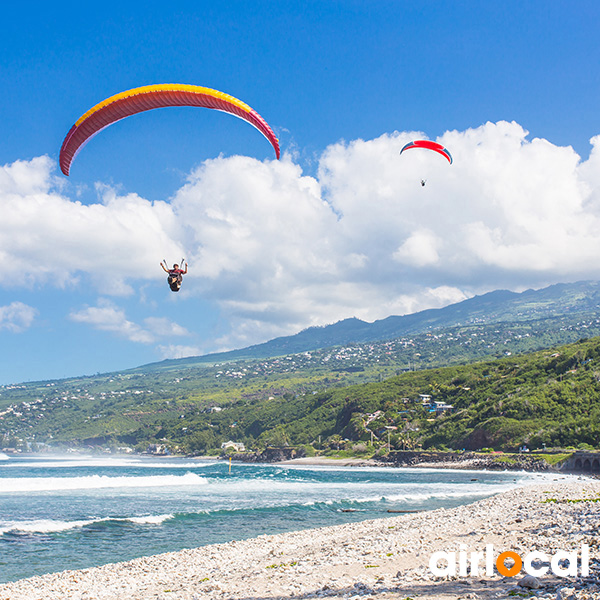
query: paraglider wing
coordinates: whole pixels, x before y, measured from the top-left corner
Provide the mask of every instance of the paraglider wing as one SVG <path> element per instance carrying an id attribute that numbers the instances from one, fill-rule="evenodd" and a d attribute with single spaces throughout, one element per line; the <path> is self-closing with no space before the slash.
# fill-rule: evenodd
<path id="1" fill-rule="evenodd" d="M 68 177 L 72 162 L 85 143 L 103 129 L 120 120 L 137 113 L 158 108 L 176 106 L 189 106 L 209 108 L 229 113 L 239 117 L 256 127 L 269 141 L 275 150 L 278 160 L 280 156 L 279 142 L 269 125 L 259 114 L 246 104 L 230 95 L 208 88 L 193 85 L 173 84 L 159 84 L 135 88 L 115 95 L 101 102 L 89 110 L 77 120 L 68 133 L 63 142 L 60 153 L 59 161 L 62 172 Z"/>
<path id="2" fill-rule="evenodd" d="M 423 148 L 432 150 L 439 153 L 443 156 L 452 164 L 453 160 L 451 155 L 449 151 L 443 146 L 439 143 L 427 140 L 415 140 L 417 141 L 412 141 L 405 145 L 400 152 L 401 154 L 406 150 L 414 148 Z"/>

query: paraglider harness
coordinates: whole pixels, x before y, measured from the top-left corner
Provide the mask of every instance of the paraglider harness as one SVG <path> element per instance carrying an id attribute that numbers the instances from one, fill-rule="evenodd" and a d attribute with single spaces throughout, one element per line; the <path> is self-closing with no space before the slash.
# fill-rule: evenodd
<path id="1" fill-rule="evenodd" d="M 167 281 L 171 291 L 176 292 L 180 290 L 182 283 L 183 275 L 185 271 L 181 268 L 177 269 L 170 269 L 168 268 L 166 260 L 163 259 L 165 269 L 168 273 Z M 184 258 L 181 262 L 181 267 L 185 266 L 184 265 Z"/>

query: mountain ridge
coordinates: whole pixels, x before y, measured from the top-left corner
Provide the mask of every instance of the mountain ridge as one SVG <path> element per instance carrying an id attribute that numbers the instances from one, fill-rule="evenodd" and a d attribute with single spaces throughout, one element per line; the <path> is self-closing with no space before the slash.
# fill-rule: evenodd
<path id="1" fill-rule="evenodd" d="M 428 309 L 405 315 L 387 317 L 371 323 L 352 317 L 325 326 L 313 326 L 291 335 L 278 337 L 262 343 L 235 350 L 150 363 L 127 371 L 136 372 L 154 369 L 158 370 L 247 359 L 270 358 L 353 343 L 375 342 L 410 335 L 415 335 L 442 328 L 477 323 L 487 323 L 511 321 L 524 321 L 573 312 L 589 312 L 600 308 L 600 281 L 581 281 L 572 283 L 558 283 L 537 290 L 531 289 L 519 292 L 501 289 L 474 296 L 463 301 L 440 308 Z"/>

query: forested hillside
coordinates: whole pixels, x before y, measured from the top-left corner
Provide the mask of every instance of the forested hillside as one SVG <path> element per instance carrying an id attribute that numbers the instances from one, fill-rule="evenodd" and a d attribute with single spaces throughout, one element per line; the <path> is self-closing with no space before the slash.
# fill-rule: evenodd
<path id="1" fill-rule="evenodd" d="M 578 282 L 519 293 L 496 291 L 448 307 L 367 323 L 353 318 L 231 353 L 166 361 L 120 372 L 62 380 L 0 386 L 0 438 L 5 448 L 35 449 L 72 447 L 94 449 L 127 447 L 145 451 L 150 444 L 172 451 L 197 453 L 215 450 L 230 439 L 258 449 L 267 445 L 309 445 L 318 449 L 350 447 L 370 441 L 396 447 L 515 448 L 523 444 L 534 446 L 599 445 L 597 433 L 596 374 L 597 338 L 557 350 L 558 345 L 600 335 L 600 282 Z"/>
<path id="2" fill-rule="evenodd" d="M 330 445 L 339 446 L 344 440 L 370 442 L 373 435 L 384 440 L 396 448 L 423 447 L 480 449 L 486 447 L 515 451 L 523 444 L 531 448 L 554 447 L 599 447 L 600 440 L 600 339 L 593 339 L 549 351 L 458 367 L 451 367 L 408 373 L 385 381 L 323 392 L 316 395 L 275 400 L 265 404 L 236 406 L 212 421 L 212 426 L 197 431 L 195 435 L 200 448 L 209 446 L 215 431 L 223 431 L 223 426 L 235 422 L 237 431 L 246 434 L 239 438 L 251 444 L 257 439 L 264 444 L 318 444 L 319 439 Z"/>
<path id="3" fill-rule="evenodd" d="M 237 362 L 204 371 L 205 390 L 200 389 L 191 372 L 174 375 L 125 374 L 41 384 L 2 389 L 2 396 L 10 395 L 12 402 L 2 410 L 1 423 L 4 447 L 42 448 L 46 443 L 56 447 L 104 448 L 130 446 L 142 451 L 154 443 L 173 452 L 204 453 L 218 448 L 226 440 L 242 442 L 249 448 L 262 448 L 268 445 L 305 445 L 316 449 L 335 448 L 361 449 L 372 442 L 390 448 L 517 449 L 524 444 L 533 449 L 541 447 L 600 447 L 600 337 L 552 349 L 469 364 L 404 372 L 376 382 L 343 385 L 365 374 L 379 380 L 385 368 L 394 369 L 392 344 L 363 346 L 290 356 L 280 360 L 247 362 L 242 368 Z M 338 369 L 339 379 L 332 375 Z"/>

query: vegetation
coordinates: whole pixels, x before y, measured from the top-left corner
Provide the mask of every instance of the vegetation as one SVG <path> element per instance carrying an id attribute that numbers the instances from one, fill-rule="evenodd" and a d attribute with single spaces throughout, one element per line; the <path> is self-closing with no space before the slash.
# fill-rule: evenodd
<path id="1" fill-rule="evenodd" d="M 0 392 L 2 446 L 41 449 L 46 445 L 109 448 L 129 447 L 144 452 L 151 444 L 175 452 L 201 454 L 219 451 L 221 443 L 231 439 L 251 449 L 292 445 L 338 455 L 370 456 L 377 451 L 412 449 L 490 449 L 516 452 L 525 445 L 531 450 L 547 448 L 596 448 L 600 446 L 600 337 L 557 348 L 469 364 L 403 372 L 393 360 L 398 360 L 399 341 L 326 350 L 264 361 L 248 361 L 219 366 L 190 368 L 177 372 L 131 372 L 56 382 L 4 386 Z M 393 368 L 401 374 L 383 379 L 382 373 Z M 367 383 L 347 385 L 351 380 L 375 379 Z"/>
<path id="2" fill-rule="evenodd" d="M 600 282 L 580 282 L 517 294 L 505 291 L 494 292 L 440 309 L 368 323 L 353 318 L 231 353 L 166 361 L 121 372 L 73 379 L 0 386 L 0 442 L 4 448 L 43 450 L 46 446 L 183 452 L 193 454 L 220 453 L 221 444 L 231 439 L 251 449 L 291 445 L 301 447 L 303 452 L 365 457 L 388 451 L 419 448 L 446 450 L 470 449 L 515 451 L 526 445 L 529 449 L 574 448 L 590 449 L 599 447 L 600 340 L 600 295 Z"/>

